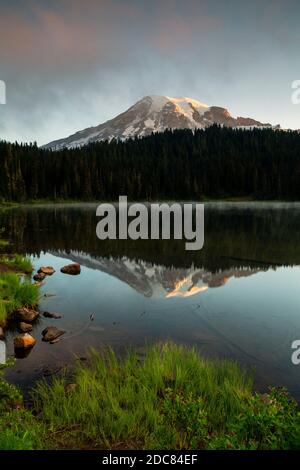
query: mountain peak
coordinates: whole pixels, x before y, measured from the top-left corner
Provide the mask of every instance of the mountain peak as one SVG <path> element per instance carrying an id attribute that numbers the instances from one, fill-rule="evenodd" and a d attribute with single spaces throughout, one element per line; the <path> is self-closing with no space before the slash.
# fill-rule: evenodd
<path id="1" fill-rule="evenodd" d="M 193 98 L 185 97 L 174 97 L 159 95 L 147 95 L 137 102 L 126 111 L 100 125 L 82 130 L 66 138 L 51 142 L 43 147 L 58 150 L 58 149 L 80 147 L 96 141 L 117 139 L 124 140 L 134 137 L 141 137 L 149 135 L 156 132 L 162 132 L 167 129 L 190 129 L 205 128 L 210 126 L 215 123 L 223 126 L 248 128 L 259 127 L 272 127 L 271 124 L 263 124 L 253 119 L 240 117 L 234 118 L 226 108 L 215 106 L 209 106 Z"/>
<path id="2" fill-rule="evenodd" d="M 156 113 L 161 112 L 166 105 L 170 104 L 174 104 L 174 111 L 190 117 L 191 110 L 196 110 L 199 112 L 203 112 L 209 109 L 209 106 L 195 99 L 187 97 L 173 97 L 161 95 L 147 95 L 135 104 L 134 106 L 139 105 L 143 103 L 150 103 L 150 107 L 149 111 Z"/>

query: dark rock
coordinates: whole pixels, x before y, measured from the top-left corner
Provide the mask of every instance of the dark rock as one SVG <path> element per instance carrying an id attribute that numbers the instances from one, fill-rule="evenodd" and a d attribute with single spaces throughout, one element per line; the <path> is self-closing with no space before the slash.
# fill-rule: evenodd
<path id="1" fill-rule="evenodd" d="M 26 349 L 31 348 L 35 345 L 36 341 L 32 336 L 27 333 L 26 333 L 18 335 L 14 339 L 14 347 L 17 349 Z"/>
<path id="2" fill-rule="evenodd" d="M 42 273 L 46 275 L 52 276 L 51 275 L 56 272 L 55 271 L 53 267 L 49 266 L 45 267 L 41 267 L 38 271 L 39 274 Z"/>
<path id="3" fill-rule="evenodd" d="M 32 331 L 33 328 L 31 324 L 23 322 L 20 322 L 19 326 L 19 330 L 23 332 L 23 333 L 27 333 L 31 331 Z"/>
<path id="4" fill-rule="evenodd" d="M 55 340 L 59 337 L 63 335 L 66 332 L 62 330 L 60 330 L 54 326 L 48 326 L 42 331 L 43 341 L 50 342 Z"/>
<path id="5" fill-rule="evenodd" d="M 61 268 L 61 272 L 67 274 L 73 275 L 77 275 L 80 274 L 81 270 L 81 268 L 80 264 L 76 263 L 74 263 L 65 266 Z"/>
<path id="6" fill-rule="evenodd" d="M 46 275 L 45 273 L 42 272 L 35 274 L 33 277 L 34 280 L 37 281 L 43 281 L 45 279 Z"/>
<path id="7" fill-rule="evenodd" d="M 44 317 L 47 318 L 59 319 L 63 317 L 61 315 L 56 313 L 52 313 L 45 311 L 43 314 Z"/>
<path id="8" fill-rule="evenodd" d="M 15 348 L 14 353 L 15 358 L 20 359 L 22 359 L 27 358 L 33 349 L 33 347 L 29 347 L 31 348 Z"/>
<path id="9" fill-rule="evenodd" d="M 37 319 L 38 315 L 39 317 L 39 312 L 38 312 L 35 310 L 23 307 L 23 308 L 18 309 L 15 313 L 16 319 L 22 321 L 20 322 L 30 323 Z"/>

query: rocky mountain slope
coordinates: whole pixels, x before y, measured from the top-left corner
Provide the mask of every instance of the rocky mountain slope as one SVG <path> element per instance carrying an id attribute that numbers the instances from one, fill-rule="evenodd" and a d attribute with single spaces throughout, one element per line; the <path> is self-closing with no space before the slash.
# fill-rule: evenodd
<path id="1" fill-rule="evenodd" d="M 126 111 L 100 125 L 82 130 L 64 139 L 57 140 L 45 145 L 44 148 L 58 149 L 79 147 L 94 142 L 105 140 L 119 139 L 124 140 L 136 136 L 141 137 L 149 135 L 154 132 L 162 132 L 167 129 L 190 129 L 205 128 L 210 126 L 215 123 L 224 126 L 239 128 L 244 128 L 263 127 L 272 128 L 272 125 L 268 123 L 262 123 L 254 119 L 241 117 L 234 118 L 227 109 L 215 106 L 209 106 L 191 98 L 174 98 L 167 96 L 146 96 L 131 107 Z"/>

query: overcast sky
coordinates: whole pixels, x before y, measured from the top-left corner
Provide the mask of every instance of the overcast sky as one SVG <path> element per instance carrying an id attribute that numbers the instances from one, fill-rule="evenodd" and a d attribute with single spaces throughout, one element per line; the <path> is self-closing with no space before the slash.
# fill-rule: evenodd
<path id="1" fill-rule="evenodd" d="M 123 111 L 143 96 L 150 94 L 191 97 L 208 104 L 227 107 L 234 116 L 249 116 L 264 122 L 279 123 L 284 127 L 300 129 L 300 105 L 293 105 L 291 99 L 291 83 L 300 78 L 300 0 L 294 0 L 217 0 L 117 0 L 0 0 L 0 79 L 7 83 L 7 105 L 0 105 L 0 139 L 24 141 L 36 141 L 41 144 L 63 137 L 83 128 L 99 124 Z"/>

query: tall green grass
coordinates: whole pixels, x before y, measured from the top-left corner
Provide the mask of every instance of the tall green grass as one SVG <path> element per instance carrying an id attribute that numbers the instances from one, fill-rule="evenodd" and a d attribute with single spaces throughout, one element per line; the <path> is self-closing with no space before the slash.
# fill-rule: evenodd
<path id="1" fill-rule="evenodd" d="M 0 364 L 0 450 L 31 450 L 43 447 L 40 439 L 42 435 L 42 426 L 34 417 L 30 411 L 25 409 L 23 405 L 23 398 L 21 393 L 18 388 L 7 383 L 2 377 L 3 369 L 10 365 L 12 361 L 9 361 L 7 365 Z"/>
<path id="2" fill-rule="evenodd" d="M 110 349 L 103 354 L 92 351 L 89 366 L 79 363 L 72 378 L 55 378 L 51 384 L 40 382 L 32 394 L 35 412 L 40 415 L 47 430 L 46 439 L 48 446 L 55 448 L 72 447 L 158 449 L 231 448 L 283 448 L 291 446 L 291 441 L 300 429 L 300 422 L 294 402 L 282 392 L 275 397 L 271 391 L 266 402 L 263 396 L 252 394 L 252 375 L 233 362 L 203 359 L 195 350 L 171 344 L 149 347 L 144 361 L 132 352 L 121 362 Z M 283 402 L 287 406 L 284 412 Z"/>
<path id="3" fill-rule="evenodd" d="M 23 306 L 30 307 L 37 305 L 39 298 L 39 294 L 38 287 L 32 284 L 29 279 L 20 277 L 18 274 L 11 272 L 8 272 L 0 274 L 0 323 L 4 323 L 7 317 L 17 309 Z"/>
<path id="4" fill-rule="evenodd" d="M 22 397 L 18 389 L 0 378 L 0 449 L 38 449 L 42 448 L 67 449 L 81 448 L 158 449 L 300 449 L 300 420 L 297 406 L 285 390 L 272 388 L 268 394 L 253 393 L 251 376 L 234 362 L 203 359 L 195 350 L 169 343 L 149 347 L 143 361 L 132 351 L 122 361 L 110 349 L 102 353 L 91 352 L 89 363 L 85 365 L 79 361 L 73 375 L 53 379 L 52 383 L 40 382 L 32 391 L 32 405 L 30 409 L 24 409 Z"/>

